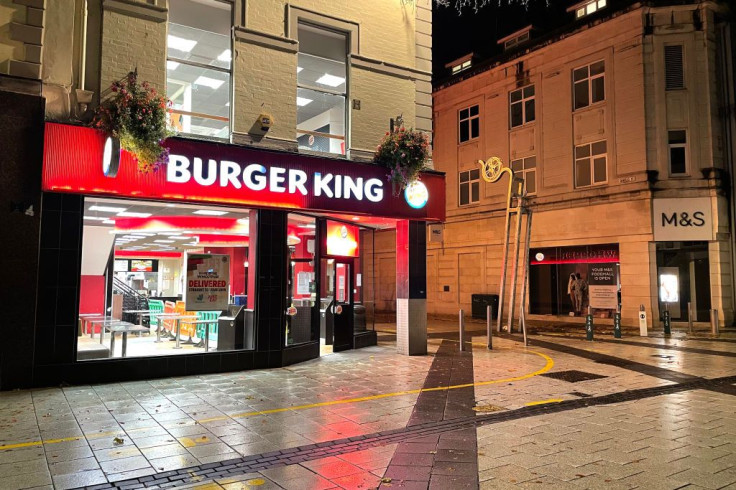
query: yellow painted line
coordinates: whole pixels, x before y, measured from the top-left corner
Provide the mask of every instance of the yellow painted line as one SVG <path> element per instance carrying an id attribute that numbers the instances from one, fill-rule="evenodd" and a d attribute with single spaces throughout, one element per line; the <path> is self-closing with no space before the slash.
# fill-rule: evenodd
<path id="1" fill-rule="evenodd" d="M 552 399 L 549 399 L 545 400 L 526 403 L 525 406 L 533 406 L 542 405 L 546 404 L 559 403 L 564 401 L 564 399 L 556 398 Z"/>
<path id="2" fill-rule="evenodd" d="M 309 404 L 258 411 L 246 412 L 236 414 L 228 416 L 221 416 L 197 420 L 200 424 L 230 419 L 242 418 L 259 415 L 264 415 L 322 407 L 376 400 L 392 397 L 423 393 L 424 392 L 442 391 L 490 385 L 525 380 L 544 373 L 550 370 L 554 367 L 554 361 L 548 356 L 542 353 L 530 350 L 525 350 L 525 352 L 537 355 L 545 359 L 546 363 L 544 367 L 531 373 L 514 377 L 456 385 L 427 388 L 380 394 L 354 398 L 334 400 Z"/>

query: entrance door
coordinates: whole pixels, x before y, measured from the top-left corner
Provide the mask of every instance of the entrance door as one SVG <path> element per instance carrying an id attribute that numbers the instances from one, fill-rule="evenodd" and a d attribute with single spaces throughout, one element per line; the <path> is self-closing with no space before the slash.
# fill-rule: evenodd
<path id="1" fill-rule="evenodd" d="M 353 326 L 353 309 L 354 307 L 352 277 L 352 261 L 343 261 L 335 260 L 335 272 L 333 278 L 333 290 L 335 294 L 333 306 L 334 336 L 334 343 L 333 350 L 336 352 L 353 348 L 354 337 Z"/>

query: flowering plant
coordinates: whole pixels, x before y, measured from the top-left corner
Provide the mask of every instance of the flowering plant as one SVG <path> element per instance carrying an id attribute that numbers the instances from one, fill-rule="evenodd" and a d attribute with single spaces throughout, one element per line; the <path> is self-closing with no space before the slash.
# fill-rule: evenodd
<path id="1" fill-rule="evenodd" d="M 421 171 L 428 169 L 429 149 L 429 142 L 425 133 L 411 129 L 406 130 L 402 125 L 399 128 L 385 134 L 384 138 L 377 147 L 374 158 L 375 162 L 386 167 L 390 170 L 388 180 L 399 187 L 396 194 L 417 180 Z"/>
<path id="2" fill-rule="evenodd" d="M 102 101 L 96 112 L 93 122 L 93 126 L 120 140 L 120 146 L 129 152 L 136 158 L 139 171 L 144 172 L 156 171 L 168 161 L 168 149 L 162 146 L 162 141 L 171 134 L 166 128 L 167 112 L 167 99 L 156 92 L 147 82 L 138 83 L 136 72 L 131 72 L 122 80 L 114 82 L 110 88 L 111 96 Z"/>

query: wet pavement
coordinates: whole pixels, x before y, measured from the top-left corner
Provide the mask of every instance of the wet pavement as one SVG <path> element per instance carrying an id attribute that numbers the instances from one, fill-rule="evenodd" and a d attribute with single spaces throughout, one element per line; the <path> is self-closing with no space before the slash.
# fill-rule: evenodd
<path id="1" fill-rule="evenodd" d="M 736 488 L 736 341 L 676 334 L 670 338 L 600 336 L 590 343 L 577 331 L 532 335 L 526 347 L 517 334 L 494 337 L 494 350 L 488 351 L 482 325 L 469 324 L 470 341 L 460 353 L 453 322 L 432 322 L 428 356 L 410 357 L 397 355 L 390 333 L 380 333 L 378 347 L 338 353 L 286 368 L 100 385 L 54 388 L 0 393 L 0 488 L 223 488 L 230 489 L 425 488 Z"/>

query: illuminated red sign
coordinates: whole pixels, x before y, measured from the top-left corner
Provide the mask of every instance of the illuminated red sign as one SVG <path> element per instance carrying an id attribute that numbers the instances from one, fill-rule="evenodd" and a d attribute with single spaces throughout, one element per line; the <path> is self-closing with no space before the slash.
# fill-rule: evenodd
<path id="1" fill-rule="evenodd" d="M 530 265 L 574 264 L 575 263 L 619 263 L 619 255 L 618 244 L 611 244 L 609 245 L 595 245 L 576 247 L 556 247 L 530 250 Z"/>
<path id="2" fill-rule="evenodd" d="M 359 231 L 357 227 L 352 226 L 332 221 L 327 221 L 327 232 L 326 237 L 327 251 L 327 255 L 347 257 L 355 257 L 359 256 L 358 243 Z"/>
<path id="3" fill-rule="evenodd" d="M 268 151 L 231 145 L 172 138 L 164 143 L 170 152 L 169 163 L 158 172 L 140 173 L 131 155 L 124 151 L 120 152 L 120 164 L 115 176 L 106 176 L 103 166 L 105 135 L 93 129 L 47 122 L 45 133 L 44 159 L 42 184 L 44 191 L 236 205 L 264 208 L 296 209 L 433 221 L 443 220 L 445 211 L 444 175 L 425 171 L 420 179 L 427 189 L 428 203 L 420 208 L 411 207 L 401 194 L 392 192 L 385 168 L 375 165 L 289 153 Z"/>

